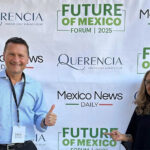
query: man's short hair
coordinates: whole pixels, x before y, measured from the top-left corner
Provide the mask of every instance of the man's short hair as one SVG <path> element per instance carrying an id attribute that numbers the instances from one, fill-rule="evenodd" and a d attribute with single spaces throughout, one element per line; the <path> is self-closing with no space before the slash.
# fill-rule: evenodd
<path id="1" fill-rule="evenodd" d="M 29 47 L 27 43 L 24 39 L 17 37 L 13 37 L 11 38 L 10 38 L 6 41 L 4 49 L 4 53 L 5 52 L 8 44 L 9 43 L 22 44 L 26 46 L 27 50 L 28 57 L 29 55 Z"/>

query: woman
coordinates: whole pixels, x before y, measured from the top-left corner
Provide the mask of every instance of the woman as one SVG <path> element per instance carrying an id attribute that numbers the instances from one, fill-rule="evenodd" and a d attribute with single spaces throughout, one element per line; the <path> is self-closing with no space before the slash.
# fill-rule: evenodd
<path id="1" fill-rule="evenodd" d="M 127 142 L 128 143 L 132 143 L 131 150 L 150 150 L 150 71 L 147 71 L 144 77 L 139 91 L 137 97 L 135 101 L 135 103 L 137 106 L 130 121 L 129 125 L 127 129 L 126 134 L 122 134 L 118 131 L 115 130 L 110 133 L 105 133 L 113 138 L 113 140 L 119 141 L 122 141 L 122 144 L 128 149 L 130 149 L 125 146 Z"/>

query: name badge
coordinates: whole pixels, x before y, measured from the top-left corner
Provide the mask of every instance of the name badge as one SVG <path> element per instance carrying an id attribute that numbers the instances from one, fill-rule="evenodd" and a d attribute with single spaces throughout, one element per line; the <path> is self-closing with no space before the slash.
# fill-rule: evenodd
<path id="1" fill-rule="evenodd" d="M 23 126 L 13 126 L 12 140 L 12 143 L 24 143 L 25 139 L 25 127 Z"/>

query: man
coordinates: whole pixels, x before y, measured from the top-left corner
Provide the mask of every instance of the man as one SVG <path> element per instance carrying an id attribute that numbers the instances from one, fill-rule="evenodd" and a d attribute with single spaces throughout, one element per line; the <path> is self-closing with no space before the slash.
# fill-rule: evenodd
<path id="1" fill-rule="evenodd" d="M 55 105 L 52 106 L 47 114 L 45 101 L 43 97 L 43 92 L 40 85 L 34 80 L 28 76 L 23 73 L 23 71 L 28 63 L 29 59 L 29 47 L 24 39 L 16 37 L 14 37 L 7 40 L 5 44 L 4 51 L 3 55 L 6 66 L 6 70 L 0 71 L 0 150 L 38 150 L 35 146 L 32 141 L 35 137 L 34 126 L 35 125 L 37 129 L 42 132 L 46 131 L 47 126 L 55 126 L 57 116 L 53 112 Z"/>

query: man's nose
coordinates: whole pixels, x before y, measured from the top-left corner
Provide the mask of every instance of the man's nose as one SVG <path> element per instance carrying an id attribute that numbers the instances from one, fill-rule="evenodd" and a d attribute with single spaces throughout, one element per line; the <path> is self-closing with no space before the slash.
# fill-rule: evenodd
<path id="1" fill-rule="evenodd" d="M 14 56 L 13 59 L 14 62 L 19 62 L 19 57 L 18 56 Z"/>

